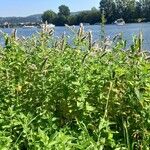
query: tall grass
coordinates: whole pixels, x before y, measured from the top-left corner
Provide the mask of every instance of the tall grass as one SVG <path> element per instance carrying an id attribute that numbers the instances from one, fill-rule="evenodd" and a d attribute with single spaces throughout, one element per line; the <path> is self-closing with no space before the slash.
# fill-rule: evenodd
<path id="1" fill-rule="evenodd" d="M 119 38 L 114 40 L 114 44 L 107 48 L 108 41 L 104 40 L 105 49 L 99 45 L 95 44 L 92 39 L 92 33 L 86 33 L 82 24 L 81 25 L 79 31 L 75 37 L 73 47 L 67 43 L 67 38 L 64 34 L 59 40 L 55 40 L 52 35 L 54 31 L 45 27 L 38 37 L 32 37 L 28 39 L 17 39 L 16 31 L 10 36 L 5 35 L 5 47 L 0 47 L 0 111 L 0 149 L 5 150 L 68 150 L 112 150 L 150 150 L 150 63 L 148 53 L 141 50 L 142 41 L 140 36 L 135 38 L 134 42 L 128 50 L 124 51 L 125 41 Z"/>

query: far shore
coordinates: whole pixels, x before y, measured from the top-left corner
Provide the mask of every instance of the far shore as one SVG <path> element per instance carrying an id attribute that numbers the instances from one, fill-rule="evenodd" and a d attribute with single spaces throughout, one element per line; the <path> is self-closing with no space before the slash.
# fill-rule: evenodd
<path id="1" fill-rule="evenodd" d="M 30 27 L 28 28 L 32 27 L 35 27 L 40 28 L 40 24 L 42 23 L 26 23 L 22 24 L 4 24 L 2 25 L 1 23 L 0 28 L 19 28 Z M 144 22 L 128 22 L 124 24 L 137 24 L 146 23 L 150 23 L 150 21 L 144 21 L 146 22 L 142 21 Z M 101 23 L 90 24 L 88 23 L 84 23 L 83 22 L 84 26 L 101 25 Z M 115 25 L 115 23 L 105 23 L 105 25 Z M 66 25 L 60 25 L 62 26 L 58 25 L 58 26 L 56 24 L 56 27 L 64 27 Z M 68 25 L 71 26 L 79 26 L 79 24 L 77 25 Z"/>

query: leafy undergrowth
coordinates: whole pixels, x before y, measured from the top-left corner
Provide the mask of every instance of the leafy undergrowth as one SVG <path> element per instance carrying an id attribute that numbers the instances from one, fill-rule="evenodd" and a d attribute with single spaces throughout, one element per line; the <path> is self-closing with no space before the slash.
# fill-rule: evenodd
<path id="1" fill-rule="evenodd" d="M 6 40 L 5 47 L 0 49 L 0 130 L 0 149 L 4 150 L 78 150 L 149 150 L 150 144 L 150 62 L 146 53 L 140 51 L 140 40 L 137 38 L 129 50 L 124 51 L 124 41 L 116 42 L 111 51 L 106 51 L 105 46 L 96 50 L 90 43 L 92 39 L 87 39 L 81 36 L 81 32 L 75 40 L 75 46 L 71 47 L 66 41 L 65 36 L 56 41 L 52 37 L 45 33 L 40 33 L 38 38 L 33 37 L 25 40 L 16 40 L 15 34 L 11 37 L 5 36 Z"/>

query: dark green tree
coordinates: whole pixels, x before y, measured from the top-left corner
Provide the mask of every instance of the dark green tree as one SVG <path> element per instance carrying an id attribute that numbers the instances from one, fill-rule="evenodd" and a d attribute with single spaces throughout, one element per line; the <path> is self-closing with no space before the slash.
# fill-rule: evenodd
<path id="1" fill-rule="evenodd" d="M 62 15 L 58 15 L 56 18 L 55 25 L 60 26 L 65 26 L 63 25 L 68 24 L 68 19 L 66 19 L 66 17 Z"/>
<path id="2" fill-rule="evenodd" d="M 136 1 L 134 0 L 116 0 L 116 11 L 118 15 L 118 18 L 122 18 L 127 22 L 133 22 L 135 18 L 136 3 Z"/>
<path id="3" fill-rule="evenodd" d="M 44 12 L 42 16 L 42 20 L 43 22 L 47 21 L 49 23 L 54 23 L 56 18 L 57 14 L 51 10 L 48 10 Z"/>
<path id="4" fill-rule="evenodd" d="M 58 15 L 56 19 L 56 23 L 55 21 L 56 25 L 64 26 L 62 25 L 67 24 L 68 24 L 69 17 L 70 15 L 70 11 L 69 7 L 65 6 L 66 5 L 61 5 L 60 7 L 59 5 L 59 10 Z"/>
<path id="5" fill-rule="evenodd" d="M 150 0 L 141 0 L 140 3 L 141 1 L 143 12 L 144 18 L 146 18 L 149 22 L 150 18 Z"/>
<path id="6" fill-rule="evenodd" d="M 105 13 L 105 17 L 108 23 L 109 23 L 113 22 L 115 18 L 115 14 L 116 8 L 115 1 L 113 0 L 101 0 L 100 3 L 100 8 L 101 12 L 103 9 Z"/>
<path id="7" fill-rule="evenodd" d="M 78 25 L 79 23 L 77 21 L 77 17 L 79 16 L 75 15 L 70 15 L 68 18 L 68 24 L 71 25 Z"/>
<path id="8" fill-rule="evenodd" d="M 100 23 L 101 15 L 100 11 L 95 9 L 91 9 L 91 10 L 88 16 L 89 16 L 89 23 L 91 24 Z"/>
<path id="9" fill-rule="evenodd" d="M 136 19 L 143 18 L 143 15 L 142 10 L 143 12 L 142 8 L 142 5 L 139 0 L 138 2 L 137 0 L 135 10 L 135 17 Z"/>
<path id="10" fill-rule="evenodd" d="M 58 15 L 62 15 L 66 17 L 68 17 L 70 14 L 70 10 L 68 6 L 62 5 L 60 6 L 59 7 L 59 11 Z"/>
<path id="11" fill-rule="evenodd" d="M 89 13 L 91 12 L 87 11 L 83 11 L 79 13 L 77 19 L 78 23 L 82 23 L 80 22 L 85 23 L 89 23 L 90 18 L 89 20 Z"/>

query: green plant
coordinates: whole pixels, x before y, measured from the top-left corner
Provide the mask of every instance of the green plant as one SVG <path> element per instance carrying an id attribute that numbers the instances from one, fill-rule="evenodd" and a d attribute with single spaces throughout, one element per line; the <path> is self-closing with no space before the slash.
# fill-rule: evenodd
<path id="1" fill-rule="evenodd" d="M 55 40 L 52 35 L 53 31 L 49 30 L 46 26 L 42 33 L 39 33 L 38 37 L 34 37 L 24 40 L 17 39 L 15 34 L 10 37 L 5 34 L 5 47 L 0 47 L 0 98 L 1 102 L 0 107 L 1 111 L 0 116 L 0 149 L 28 149 L 32 150 L 37 149 L 49 150 L 70 149 L 105 150 L 114 149 L 118 150 L 127 149 L 142 149 L 149 150 L 150 144 L 150 63 L 147 58 L 147 54 L 141 51 L 141 42 L 140 38 L 136 39 L 132 46 L 128 50 L 124 51 L 124 40 L 118 42 L 112 47 L 111 51 L 98 51 L 102 48 L 98 46 L 98 50 L 94 48 L 91 38 L 91 33 L 85 33 L 81 24 L 78 34 L 74 40 L 74 46 L 68 44 L 66 36 L 64 34 L 61 39 Z"/>

